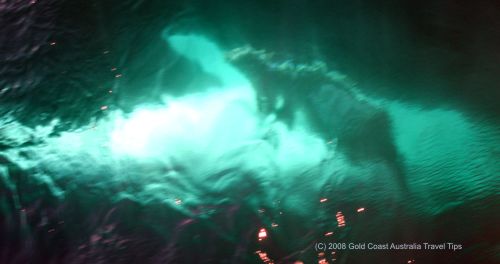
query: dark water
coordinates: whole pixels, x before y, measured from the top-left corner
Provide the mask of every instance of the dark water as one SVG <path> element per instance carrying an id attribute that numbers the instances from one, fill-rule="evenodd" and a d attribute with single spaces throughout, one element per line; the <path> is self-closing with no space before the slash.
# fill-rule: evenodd
<path id="1" fill-rule="evenodd" d="M 0 263 L 499 263 L 500 135 L 499 127 L 500 75 L 500 9 L 493 0 L 480 3 L 389 1 L 144 1 L 0 1 Z"/>

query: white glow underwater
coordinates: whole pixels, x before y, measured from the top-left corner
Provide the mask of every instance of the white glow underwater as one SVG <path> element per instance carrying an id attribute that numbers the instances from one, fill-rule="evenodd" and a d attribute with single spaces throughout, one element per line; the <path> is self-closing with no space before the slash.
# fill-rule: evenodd
<path id="1" fill-rule="evenodd" d="M 191 149 L 192 152 L 212 151 L 224 145 L 244 142 L 258 139 L 258 120 L 255 115 L 255 108 L 250 99 L 252 95 L 246 88 L 231 88 L 223 91 L 195 94 L 190 95 L 180 98 L 169 98 L 165 100 L 165 105 L 139 109 L 126 118 L 119 117 L 115 121 L 115 128 L 111 134 L 111 147 L 115 153 L 124 153 L 135 156 L 153 156 Z"/>
<path id="2" fill-rule="evenodd" d="M 249 179 L 241 178 L 240 174 L 225 175 L 213 180 L 214 173 L 235 167 L 244 172 L 250 172 L 255 181 L 266 187 L 266 196 L 250 198 L 260 200 L 257 204 L 270 203 L 275 199 L 279 186 L 276 182 L 294 183 L 293 177 L 303 177 L 303 172 L 318 166 L 328 156 L 331 151 L 322 139 L 312 134 L 305 119 L 299 119 L 294 127 L 289 127 L 270 116 L 265 116 L 258 112 L 256 94 L 249 81 L 236 69 L 224 60 L 223 54 L 215 44 L 200 36 L 191 35 L 168 37 L 168 42 L 174 50 L 198 64 L 206 71 L 222 80 L 223 85 L 219 87 L 212 87 L 204 92 L 188 94 L 177 98 L 165 96 L 163 105 L 145 106 L 126 116 L 117 112 L 111 121 L 109 145 L 113 157 L 127 156 L 139 160 L 156 160 L 168 167 L 175 163 L 185 164 L 189 169 L 173 177 L 188 177 L 190 181 L 214 191 L 224 193 L 230 196 L 239 194 L 238 189 L 245 188 Z M 191 189 L 182 191 L 182 200 L 187 202 L 202 199 L 203 194 Z M 152 190 L 172 192 L 173 186 L 156 185 L 153 189 L 147 188 L 150 196 Z M 302 189 L 317 189 L 313 185 L 322 183 L 322 180 L 301 185 Z M 263 139 L 272 133 L 276 139 L 273 143 Z M 297 110 L 297 116 L 302 115 Z M 147 186 L 153 186 L 152 182 Z"/>
<path id="3" fill-rule="evenodd" d="M 260 140 L 271 130 L 275 133 L 279 133 L 282 143 L 288 150 L 282 149 L 292 155 L 278 154 L 278 159 L 292 163 L 296 166 L 305 158 L 294 158 L 294 155 L 300 155 L 308 149 L 315 148 L 316 152 L 312 156 L 318 155 L 310 160 L 317 162 L 325 155 L 326 149 L 322 140 L 309 133 L 305 122 L 294 130 L 290 130 L 282 124 L 260 114 L 257 109 L 257 99 L 254 89 L 242 73 L 225 61 L 223 53 L 216 45 L 202 37 L 194 35 L 168 37 L 168 42 L 175 51 L 197 63 L 205 70 L 223 81 L 224 85 L 220 87 L 213 87 L 206 92 L 189 94 L 179 98 L 165 97 L 165 105 L 140 108 L 126 118 L 119 117 L 115 119 L 114 129 L 111 133 L 111 148 L 115 153 L 136 156 L 146 156 L 185 155 L 203 155 L 207 158 L 216 157 L 242 146 L 257 142 L 268 144 Z"/>

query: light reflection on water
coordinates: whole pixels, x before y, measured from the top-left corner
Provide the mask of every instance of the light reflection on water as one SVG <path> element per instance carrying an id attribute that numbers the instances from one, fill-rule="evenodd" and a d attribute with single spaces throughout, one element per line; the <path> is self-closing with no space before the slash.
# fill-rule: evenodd
<path id="1" fill-rule="evenodd" d="M 426 111 L 397 102 L 390 102 L 342 90 L 339 97 L 330 101 L 315 97 L 315 106 L 300 102 L 311 99 L 303 95 L 284 94 L 262 112 L 259 103 L 259 89 L 253 86 L 252 79 L 226 61 L 223 52 L 205 37 L 193 35 L 163 36 L 173 49 L 221 80 L 221 85 L 186 95 L 166 97 L 164 103 L 138 106 L 132 113 L 126 113 L 107 104 L 99 106 L 105 117 L 88 127 L 49 136 L 55 125 L 31 129 L 15 122 L 5 122 L 9 129 L 2 133 L 2 141 L 16 146 L 2 151 L 2 181 L 13 198 L 22 231 L 26 240 L 20 246 L 27 253 L 33 248 L 33 237 L 66 236 L 79 242 L 74 248 L 69 249 L 68 258 L 76 263 L 98 260 L 109 254 L 135 249 L 143 249 L 154 243 L 162 245 L 153 247 L 158 261 L 176 262 L 176 254 L 202 261 L 182 251 L 194 244 L 199 249 L 207 245 L 207 254 L 216 259 L 232 253 L 216 253 L 229 243 L 242 250 L 241 259 L 252 261 L 257 257 L 264 263 L 278 263 L 284 261 L 330 263 L 354 253 L 337 251 L 313 252 L 314 242 L 329 241 L 342 243 L 362 237 L 375 239 L 388 232 L 400 232 L 403 228 L 393 228 L 388 222 L 407 224 L 415 217 L 438 215 L 464 200 L 488 197 L 496 187 L 488 185 L 494 175 L 493 159 L 484 153 L 493 135 L 487 127 L 471 123 L 458 112 L 451 110 Z M 362 117 L 349 119 L 359 107 L 367 106 L 388 111 L 393 123 L 395 144 L 403 156 L 407 175 L 400 175 L 389 160 L 351 159 L 337 138 L 325 137 L 313 123 L 350 125 L 349 129 L 357 130 L 357 122 L 369 120 Z M 290 62 L 271 66 L 272 71 L 296 71 L 307 76 L 317 71 L 326 75 L 324 67 L 316 65 L 296 67 Z M 79 231 L 81 223 L 63 212 L 81 206 L 84 238 L 77 234 L 66 234 L 66 229 Z M 368 131 L 362 131 L 363 138 L 349 146 L 370 150 L 373 146 L 365 143 L 379 140 Z M 28 174 L 36 182 L 30 190 L 17 186 L 13 177 L 18 174 L 30 181 Z M 281 111 L 296 100 L 298 107 L 288 116 Z M 403 189 L 397 179 L 405 176 L 410 189 Z M 402 239 L 415 237 L 410 229 L 408 234 L 387 236 Z M 316 112 L 306 108 L 320 109 L 325 116 L 314 121 Z M 137 219 L 146 221 L 141 230 L 134 230 Z M 110 68 L 116 79 L 123 76 L 114 67 Z M 38 137 L 39 144 L 25 144 L 33 137 Z M 471 152 L 476 160 L 484 159 L 485 163 L 469 161 Z M 348 118 L 349 120 L 329 123 L 329 119 Z M 161 234 L 154 241 L 145 235 Z M 413 256 L 409 254 L 404 259 L 413 264 Z M 48 201 L 36 195 L 51 197 L 55 201 Z M 323 92 L 331 92 L 338 88 L 324 88 Z M 478 172 L 474 178 L 468 175 L 469 171 Z M 412 208 L 412 213 L 405 215 L 406 208 Z M 336 75 L 325 79 L 343 79 Z M 451 197 L 435 198 L 443 193 Z M 49 190 L 35 193 L 37 188 Z M 433 146 L 438 139 L 441 147 Z M 203 235 L 215 240 L 213 244 Z M 492 172 L 481 174 L 484 169 Z"/>

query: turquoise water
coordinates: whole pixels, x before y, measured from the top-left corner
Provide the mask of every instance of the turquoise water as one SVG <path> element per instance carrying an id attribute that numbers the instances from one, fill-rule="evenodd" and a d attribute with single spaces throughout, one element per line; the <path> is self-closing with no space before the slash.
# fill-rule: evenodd
<path id="1" fill-rule="evenodd" d="M 312 59 L 300 51 L 308 42 L 297 36 L 297 46 L 280 49 L 231 30 L 235 35 L 217 35 L 210 24 L 203 26 L 189 8 L 163 19 L 160 15 L 165 7 L 158 4 L 151 9 L 141 3 L 129 7 L 134 27 L 120 29 L 136 37 L 115 31 L 105 34 L 89 25 L 86 33 L 95 33 L 98 40 L 75 44 L 73 39 L 57 38 L 60 21 L 82 21 L 48 4 L 47 8 L 61 11 L 63 15 L 46 30 L 54 32 L 40 53 L 24 54 L 33 60 L 54 62 L 53 68 L 38 66 L 29 71 L 33 78 L 20 78 L 4 73 L 0 126 L 0 207 L 1 213 L 0 263 L 427 263 L 493 263 L 497 258 L 498 213 L 500 133 L 494 118 L 486 110 L 470 111 L 475 101 L 467 105 L 460 100 L 443 100 L 440 96 L 425 91 L 439 88 L 422 86 L 420 95 L 412 97 L 408 87 L 372 88 L 366 79 L 357 81 L 357 71 L 343 72 L 328 56 Z M 393 243 L 397 244 L 450 243 L 461 246 L 459 250 L 399 249 L 381 250 L 338 248 L 318 250 L 318 243 L 337 245 Z M 106 18 L 102 31 L 123 20 Z M 12 57 L 3 56 L 7 70 L 14 68 Z M 88 8 L 109 12 L 104 5 Z M 428 94 L 430 104 L 418 98 Z"/>

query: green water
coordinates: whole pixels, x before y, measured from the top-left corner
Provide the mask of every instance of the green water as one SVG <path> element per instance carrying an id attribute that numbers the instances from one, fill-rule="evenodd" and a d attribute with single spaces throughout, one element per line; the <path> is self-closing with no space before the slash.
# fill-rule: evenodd
<path id="1" fill-rule="evenodd" d="M 0 118 L 0 201 L 3 251 L 0 260 L 6 263 L 49 263 L 135 263 L 270 263 L 317 262 L 325 257 L 313 248 L 316 242 L 458 243 L 464 247 L 461 252 L 401 251 L 378 252 L 338 250 L 335 256 L 328 251 L 327 261 L 346 263 L 407 263 L 413 260 L 436 263 L 448 258 L 453 263 L 478 263 L 492 261 L 495 257 L 498 214 L 500 133 L 494 122 L 451 104 L 435 107 L 423 106 L 411 100 L 396 99 L 383 93 L 369 92 L 346 74 L 330 68 L 331 63 L 296 59 L 280 50 L 260 50 L 245 46 L 230 50 L 207 32 L 197 31 L 177 33 L 169 26 L 150 34 L 151 45 L 131 56 L 130 65 L 105 67 L 113 77 L 97 87 L 99 100 L 90 95 L 91 104 L 82 103 L 81 110 L 91 106 L 92 118 L 68 122 L 68 115 L 80 115 L 76 110 L 33 125 L 18 117 L 14 110 Z M 258 240 L 263 228 L 267 232 L 262 242 Z M 265 252 L 271 261 L 255 252 Z M 98 56 L 108 56 L 108 49 Z"/>

